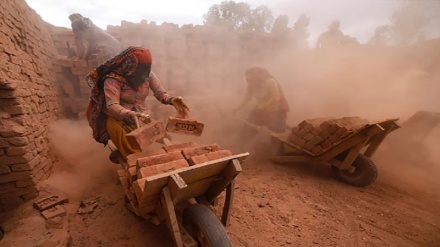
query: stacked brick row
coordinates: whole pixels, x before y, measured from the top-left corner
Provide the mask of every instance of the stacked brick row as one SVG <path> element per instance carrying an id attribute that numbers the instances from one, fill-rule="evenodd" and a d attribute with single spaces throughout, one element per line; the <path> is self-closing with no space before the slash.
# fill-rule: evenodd
<path id="1" fill-rule="evenodd" d="M 75 117 L 80 113 L 85 112 L 91 93 L 91 89 L 86 81 L 86 75 L 97 66 L 96 60 L 73 60 L 65 56 L 57 56 L 53 61 L 56 80 L 59 88 L 66 115 Z"/>
<path id="2" fill-rule="evenodd" d="M 217 144 L 205 145 L 198 145 L 194 142 L 190 142 L 163 147 L 164 148 L 151 152 L 145 152 L 129 155 L 127 158 L 128 165 L 124 169 L 119 171 L 120 179 L 134 212 L 141 216 L 154 210 L 154 206 L 157 201 L 152 201 L 147 199 L 144 193 L 145 181 L 146 178 L 176 170 L 182 168 L 204 163 L 210 161 L 230 156 L 233 154 L 228 150 L 222 150 Z"/>
<path id="3" fill-rule="evenodd" d="M 290 142 L 303 150 L 314 155 L 319 155 L 340 143 L 348 137 L 357 132 L 369 124 L 368 120 L 357 117 L 346 117 L 342 118 L 318 118 L 305 120 L 296 126 L 292 128 L 291 132 L 288 137 L 289 142 Z"/>
<path id="4" fill-rule="evenodd" d="M 55 157 L 50 151 L 48 143 L 48 128 L 51 123 L 61 117 L 62 106 L 59 100 L 54 81 L 50 58 L 51 54 L 55 54 L 56 49 L 50 38 L 50 34 L 45 24 L 35 12 L 28 7 L 24 1 L 5 0 L 0 2 L 0 64 L 0 211 L 11 209 L 23 202 L 37 196 L 37 184 L 50 175 Z"/>

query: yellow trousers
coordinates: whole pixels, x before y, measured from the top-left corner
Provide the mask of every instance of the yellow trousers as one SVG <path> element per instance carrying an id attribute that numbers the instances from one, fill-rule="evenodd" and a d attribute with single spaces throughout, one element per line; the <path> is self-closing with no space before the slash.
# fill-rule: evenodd
<path id="1" fill-rule="evenodd" d="M 107 131 L 111 140 L 117 148 L 121 154 L 124 159 L 127 159 L 127 156 L 134 153 L 141 152 L 141 150 L 139 149 L 133 148 L 128 141 L 126 137 L 126 135 L 135 129 L 136 127 L 132 125 L 128 125 L 125 123 L 109 116 L 107 117 L 106 128 L 107 126 Z"/>

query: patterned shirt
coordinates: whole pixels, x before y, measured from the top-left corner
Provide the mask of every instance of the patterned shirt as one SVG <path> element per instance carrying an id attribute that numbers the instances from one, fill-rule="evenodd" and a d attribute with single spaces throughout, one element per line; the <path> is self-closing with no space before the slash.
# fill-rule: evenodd
<path id="1" fill-rule="evenodd" d="M 155 74 L 151 71 L 150 75 L 145 82 L 141 85 L 137 91 L 133 89 L 127 84 L 119 81 L 113 78 L 107 78 L 104 82 L 104 91 L 106 102 L 106 108 L 105 110 L 106 114 L 119 120 L 125 118 L 130 111 L 134 111 L 149 114 L 149 108 L 145 101 L 150 89 L 152 90 L 156 99 L 164 104 L 171 104 L 172 97 L 170 97 L 161 85 L 159 80 Z"/>

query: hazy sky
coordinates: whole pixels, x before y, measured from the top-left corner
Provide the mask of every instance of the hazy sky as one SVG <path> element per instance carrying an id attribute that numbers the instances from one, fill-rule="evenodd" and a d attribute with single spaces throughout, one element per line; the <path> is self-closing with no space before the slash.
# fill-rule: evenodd
<path id="1" fill-rule="evenodd" d="M 137 23 L 144 19 L 158 23 L 167 22 L 179 24 L 203 24 L 203 16 L 213 4 L 218 4 L 223 0 L 128 0 L 122 1 L 116 0 L 25 0 L 45 21 L 57 26 L 71 27 L 68 17 L 71 13 L 80 13 L 84 16 L 88 17 L 96 24 L 105 30 L 107 25 L 120 25 L 121 19 Z M 366 42 L 372 35 L 377 25 L 389 24 L 389 19 L 393 11 L 399 4 L 399 0 L 279 0 L 248 0 L 239 2 L 248 2 L 253 8 L 262 5 L 266 5 L 272 10 L 274 17 L 285 14 L 289 16 L 290 26 L 295 22 L 300 14 L 304 13 L 308 15 L 311 20 L 309 28 L 311 42 L 313 42 L 320 33 L 326 30 L 328 25 L 332 20 L 339 19 L 341 23 L 341 30 L 346 34 L 357 38 L 361 42 Z"/>

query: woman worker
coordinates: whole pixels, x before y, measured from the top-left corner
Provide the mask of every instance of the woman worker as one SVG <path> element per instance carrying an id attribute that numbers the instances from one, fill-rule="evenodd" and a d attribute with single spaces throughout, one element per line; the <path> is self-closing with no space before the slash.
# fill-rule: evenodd
<path id="1" fill-rule="evenodd" d="M 152 56 L 148 49 L 140 47 L 129 47 L 118 55 L 109 60 L 92 71 L 87 76 L 87 80 L 92 89 L 91 99 L 87 111 L 87 117 L 90 125 L 93 131 L 93 136 L 96 141 L 105 145 L 107 144 L 109 139 L 114 143 L 123 158 L 126 159 L 127 155 L 141 151 L 131 146 L 126 138 L 126 134 L 132 131 L 136 128 L 134 118 L 149 118 L 149 109 L 145 100 L 151 89 L 154 94 L 155 98 L 163 104 L 173 105 L 181 117 L 186 117 L 189 110 L 181 97 L 172 97 L 164 90 L 155 74 L 151 71 L 152 61 Z M 115 161 L 115 153 L 110 156 L 112 161 Z"/>
<path id="2" fill-rule="evenodd" d="M 245 76 L 247 83 L 247 91 L 245 97 L 239 105 L 233 112 L 234 114 L 249 103 L 252 99 L 256 99 L 256 104 L 247 120 L 249 122 L 261 126 L 261 125 L 266 126 L 272 131 L 279 133 L 285 132 L 286 124 L 287 112 L 289 112 L 289 106 L 285 98 L 279 83 L 265 68 L 259 67 L 251 67 L 245 71 Z M 240 138 L 241 140 L 250 138 L 256 134 L 256 130 L 249 128 L 245 128 Z"/>

